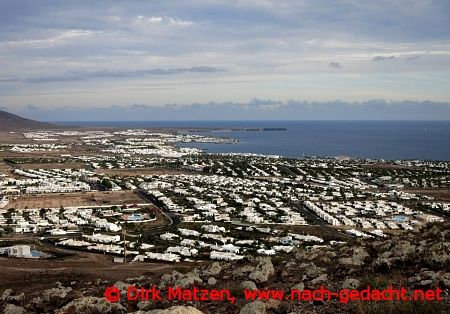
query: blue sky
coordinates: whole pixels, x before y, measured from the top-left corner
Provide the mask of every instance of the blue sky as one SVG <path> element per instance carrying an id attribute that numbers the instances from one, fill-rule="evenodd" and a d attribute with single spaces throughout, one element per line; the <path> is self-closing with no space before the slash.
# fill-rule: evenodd
<path id="1" fill-rule="evenodd" d="M 373 1 L 269 0 L 114 1 L 2 0 L 0 4 L 0 109 L 43 120 L 119 120 L 244 119 L 272 119 L 359 119 L 372 117 L 382 119 L 450 119 L 450 2 L 426 0 Z"/>

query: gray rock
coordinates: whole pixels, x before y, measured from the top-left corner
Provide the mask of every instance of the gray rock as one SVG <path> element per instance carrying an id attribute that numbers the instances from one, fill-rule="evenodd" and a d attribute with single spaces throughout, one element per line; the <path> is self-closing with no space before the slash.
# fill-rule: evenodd
<path id="1" fill-rule="evenodd" d="M 250 265 L 247 265 L 243 266 L 234 270 L 233 274 L 239 277 L 241 276 L 245 276 L 249 273 L 253 272 L 256 269 L 252 266 Z"/>
<path id="2" fill-rule="evenodd" d="M 425 261 L 431 266 L 444 266 L 449 264 L 450 262 L 450 242 L 444 242 L 440 243 L 437 243 L 428 248 L 428 253 L 425 258 Z"/>
<path id="3" fill-rule="evenodd" d="M 361 284 L 359 280 L 352 278 L 346 278 L 342 284 L 342 289 L 346 289 L 350 290 L 357 289 L 360 285 Z"/>
<path id="4" fill-rule="evenodd" d="M 299 282 L 299 283 L 295 285 L 290 289 L 292 290 L 296 290 L 303 291 L 305 287 L 305 284 L 303 282 Z"/>
<path id="5" fill-rule="evenodd" d="M 267 282 L 269 277 L 273 275 L 275 272 L 273 265 L 270 258 L 266 257 L 265 258 L 261 258 L 259 259 L 259 263 L 256 267 L 255 270 L 250 273 L 249 278 L 257 283 L 262 283 Z"/>
<path id="6" fill-rule="evenodd" d="M 172 271 L 174 272 L 170 273 L 163 274 L 160 280 L 159 288 L 165 288 L 171 284 L 176 280 L 176 277 L 180 276 L 178 271 Z"/>
<path id="7" fill-rule="evenodd" d="M 304 251 L 300 251 L 300 252 L 295 253 L 295 259 L 301 261 L 305 259 L 305 255 L 306 255 Z"/>
<path id="8" fill-rule="evenodd" d="M 420 286 L 429 286 L 433 284 L 433 280 L 429 279 L 428 280 L 424 280 L 420 281 Z"/>
<path id="9" fill-rule="evenodd" d="M 1 297 L 1 300 L 6 301 L 8 297 L 10 297 L 13 293 L 14 292 L 13 289 L 5 289 Z"/>
<path id="10" fill-rule="evenodd" d="M 446 289 L 450 288 L 450 273 L 445 273 L 439 277 L 439 281 L 443 283 L 442 284 Z"/>
<path id="11" fill-rule="evenodd" d="M 260 301 L 256 301 L 247 304 L 243 307 L 239 313 L 240 314 L 264 314 L 267 312 L 265 303 L 264 303 Z"/>
<path id="12" fill-rule="evenodd" d="M 217 284 L 217 280 L 213 277 L 210 277 L 208 280 L 208 285 L 213 286 Z"/>
<path id="13" fill-rule="evenodd" d="M 281 301 L 279 300 L 274 300 L 272 299 L 264 302 L 266 309 L 266 311 L 270 310 L 274 310 L 276 311 L 279 307 L 281 303 Z"/>
<path id="14" fill-rule="evenodd" d="M 217 276 L 222 272 L 222 268 L 219 262 L 213 262 L 210 267 L 204 272 L 204 275 L 209 276 Z"/>
<path id="15" fill-rule="evenodd" d="M 68 287 L 67 288 L 60 286 L 61 287 L 45 290 L 42 294 L 42 299 L 46 302 L 51 303 L 55 303 L 59 302 L 65 298 L 68 294 L 68 293 L 72 291 L 72 288 Z"/>
<path id="16" fill-rule="evenodd" d="M 392 259 L 381 256 L 378 256 L 373 263 L 374 266 L 378 268 L 386 267 L 386 268 L 390 269 L 392 265 Z"/>
<path id="17" fill-rule="evenodd" d="M 351 257 L 345 257 L 341 258 L 338 260 L 341 265 L 352 266 L 362 266 L 364 263 L 364 261 L 369 255 L 366 250 L 362 247 L 353 247 L 352 250 L 353 252 Z"/>
<path id="18" fill-rule="evenodd" d="M 26 293 L 21 293 L 20 295 L 12 296 L 7 297 L 6 301 L 11 302 L 17 302 L 19 303 L 24 301 L 26 297 L 25 294 Z"/>
<path id="19" fill-rule="evenodd" d="M 104 298 L 90 297 L 81 297 L 83 298 L 76 299 L 72 301 L 54 313 L 59 314 L 75 313 L 92 314 L 104 313 L 108 314 L 120 314 L 128 312 L 121 304 L 117 303 L 111 303 L 107 302 Z"/>
<path id="20" fill-rule="evenodd" d="M 309 278 L 316 278 L 320 276 L 325 273 L 326 269 L 318 267 L 313 264 L 312 265 L 312 266 L 307 269 L 306 274 Z"/>
<path id="21" fill-rule="evenodd" d="M 174 306 L 167 309 L 161 310 L 154 310 L 146 312 L 146 314 L 204 314 L 201 311 L 191 306 Z"/>
<path id="22" fill-rule="evenodd" d="M 3 313 L 6 314 L 25 314 L 29 312 L 22 307 L 11 304 L 7 304 L 4 309 Z"/>
<path id="23" fill-rule="evenodd" d="M 202 283 L 202 279 L 200 278 L 198 273 L 193 272 L 189 272 L 180 278 L 175 282 L 175 286 L 180 286 L 181 288 L 185 288 L 194 284 L 197 283 L 201 284 Z"/>
<path id="24" fill-rule="evenodd" d="M 180 273 L 176 271 L 171 272 L 173 273 L 168 274 L 164 274 L 161 279 L 161 282 L 159 286 L 160 289 L 166 288 L 167 286 L 172 285 L 176 287 L 186 288 L 194 284 L 200 284 L 203 282 L 198 273 L 194 271 L 184 274 Z"/>
<path id="25" fill-rule="evenodd" d="M 316 285 L 321 284 L 323 284 L 327 282 L 327 275 L 325 274 L 323 275 L 322 275 L 318 277 L 311 281 L 312 284 L 316 286 Z"/>
<path id="26" fill-rule="evenodd" d="M 297 262 L 293 260 L 291 261 L 286 264 L 286 268 L 293 268 L 297 266 Z"/>
<path id="27" fill-rule="evenodd" d="M 31 302 L 31 304 L 33 304 L 36 308 L 40 308 L 44 307 L 44 300 L 40 297 L 39 296 L 34 298 L 33 298 Z"/>
<path id="28" fill-rule="evenodd" d="M 408 279 L 408 283 L 412 284 L 413 283 L 420 282 L 422 279 L 420 275 L 415 275 L 417 276 L 409 277 Z"/>
<path id="29" fill-rule="evenodd" d="M 138 309 L 141 311 L 146 311 L 151 310 L 152 306 L 153 308 L 153 303 L 150 301 L 139 301 L 137 304 Z"/>
<path id="30" fill-rule="evenodd" d="M 116 286 L 121 292 L 121 298 L 126 297 L 128 288 L 129 288 L 130 284 L 125 283 L 121 281 L 119 281 L 114 284 L 115 288 Z"/>
<path id="31" fill-rule="evenodd" d="M 241 282 L 241 288 L 244 290 L 257 290 L 257 288 L 256 284 L 252 281 L 245 281 Z"/>
<path id="32" fill-rule="evenodd" d="M 393 255 L 402 261 L 404 261 L 408 260 L 414 256 L 416 250 L 416 246 L 411 244 L 409 241 L 403 240 L 396 243 L 396 245 L 392 249 Z"/>

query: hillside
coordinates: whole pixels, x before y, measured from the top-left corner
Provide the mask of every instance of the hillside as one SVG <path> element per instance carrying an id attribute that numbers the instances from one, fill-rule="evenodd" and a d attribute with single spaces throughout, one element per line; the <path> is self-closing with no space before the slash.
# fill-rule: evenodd
<path id="1" fill-rule="evenodd" d="M 320 313 L 396 313 L 450 313 L 449 293 L 450 285 L 450 223 L 425 225 L 421 230 L 409 232 L 385 239 L 355 239 L 349 242 L 332 245 L 301 247 L 285 256 L 252 258 L 234 262 L 215 262 L 210 265 L 199 265 L 194 269 L 179 267 L 174 271 L 162 274 L 152 271 L 151 265 L 143 264 L 143 276 L 116 282 L 90 276 L 84 277 L 78 273 L 53 273 L 45 269 L 34 272 L 27 283 L 28 292 L 18 285 L 13 286 L 18 290 L 7 289 L 0 293 L 0 310 L 4 309 L 6 313 L 92 313 L 180 314 L 225 313 L 254 314 Z M 331 300 L 299 301 L 274 300 L 270 301 L 244 301 L 242 289 L 276 289 L 280 291 L 321 289 L 321 285 L 334 292 L 343 289 L 365 290 L 369 286 L 373 289 L 406 288 L 410 293 L 414 289 L 426 291 L 440 287 L 442 300 L 430 301 L 354 301 L 335 298 Z M 193 301 L 168 301 L 165 290 L 169 287 L 191 288 L 195 286 L 204 289 L 228 289 L 237 299 L 235 303 L 216 301 L 207 302 Z M 126 291 L 130 285 L 149 288 L 154 284 L 163 291 L 161 301 L 126 301 Z M 105 289 L 113 285 L 122 296 L 118 303 L 108 303 L 103 296 Z M 45 283 L 46 278 L 61 280 L 51 286 Z"/>
<path id="2" fill-rule="evenodd" d="M 47 123 L 41 122 L 36 121 L 24 118 L 14 114 L 9 113 L 5 111 L 0 111 L 0 131 L 10 131 L 21 130 L 44 129 L 52 129 L 59 128 L 59 126 Z"/>

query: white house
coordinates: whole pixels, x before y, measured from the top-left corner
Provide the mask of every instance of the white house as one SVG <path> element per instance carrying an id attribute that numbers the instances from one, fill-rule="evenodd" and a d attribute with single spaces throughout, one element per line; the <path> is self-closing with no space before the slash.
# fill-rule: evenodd
<path id="1" fill-rule="evenodd" d="M 9 248 L 8 249 L 8 256 L 12 257 L 23 258 L 33 258 L 33 257 L 31 253 L 31 249 L 29 245 L 16 245 Z"/>
<path id="2" fill-rule="evenodd" d="M 222 260 L 229 260 L 227 261 L 236 260 L 240 260 L 244 258 L 244 256 L 233 253 L 223 252 L 213 251 L 210 253 L 210 257 L 211 259 Z"/>
<path id="3" fill-rule="evenodd" d="M 64 230 L 60 229 L 53 229 L 48 232 L 52 235 L 65 235 L 68 233 Z"/>
<path id="4" fill-rule="evenodd" d="M 9 200 L 6 196 L 2 196 L 0 200 L 0 208 L 4 208 L 8 205 L 9 201 Z"/>

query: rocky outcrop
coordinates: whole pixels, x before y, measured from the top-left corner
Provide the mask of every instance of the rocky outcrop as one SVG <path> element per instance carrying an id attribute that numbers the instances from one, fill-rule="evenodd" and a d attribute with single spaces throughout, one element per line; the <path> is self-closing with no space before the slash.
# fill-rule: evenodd
<path id="1" fill-rule="evenodd" d="M 113 286 L 117 288 L 121 291 L 121 297 L 126 297 L 127 291 L 128 287 L 129 289 L 130 284 L 124 283 L 126 282 L 118 281 Z"/>
<path id="2" fill-rule="evenodd" d="M 302 282 L 300 282 L 295 285 L 291 287 L 291 290 L 295 290 L 302 291 L 305 289 L 305 284 Z"/>
<path id="3" fill-rule="evenodd" d="M 203 275 L 206 276 L 211 276 L 215 277 L 219 275 L 221 273 L 222 269 L 222 268 L 219 262 L 213 262 L 210 267 L 205 271 Z"/>
<path id="4" fill-rule="evenodd" d="M 369 255 L 365 249 L 364 247 L 356 246 L 358 247 L 353 247 L 349 250 L 351 253 L 349 257 L 343 257 L 338 259 L 338 260 L 341 265 L 348 266 L 354 266 L 359 267 L 363 265 L 365 259 L 370 256 Z M 347 253 L 346 251 L 342 251 L 343 254 Z"/>
<path id="5" fill-rule="evenodd" d="M 170 285 L 176 287 L 186 288 L 195 284 L 201 284 L 203 281 L 200 277 L 198 273 L 195 271 L 189 272 L 185 274 L 175 271 L 171 272 L 173 273 L 168 274 L 164 274 L 161 278 L 159 288 L 163 289 L 169 286 Z"/>
<path id="6" fill-rule="evenodd" d="M 359 287 L 361 283 L 358 279 L 351 278 L 346 278 L 342 284 L 342 289 L 354 290 L 355 289 L 359 288 Z"/>
<path id="7" fill-rule="evenodd" d="M 261 301 L 256 301 L 247 304 L 243 307 L 239 313 L 240 314 L 263 314 L 267 313 L 266 308 L 266 304 Z"/>
<path id="8" fill-rule="evenodd" d="M 308 286 L 312 288 L 317 288 L 322 285 L 324 285 L 328 282 L 328 278 L 327 274 L 324 274 L 312 280 Z"/>
<path id="9" fill-rule="evenodd" d="M 174 306 L 167 309 L 161 310 L 154 310 L 146 312 L 146 314 L 204 314 L 201 311 L 191 306 Z"/>
<path id="10" fill-rule="evenodd" d="M 235 269 L 234 273 L 238 275 L 245 275 L 254 271 L 256 269 L 252 266 L 250 265 L 246 265 Z"/>
<path id="11" fill-rule="evenodd" d="M 444 266 L 450 263 L 450 242 L 440 242 L 442 243 L 437 243 L 430 246 L 428 250 L 428 254 L 426 255 L 425 260 L 428 264 L 430 266 Z"/>
<path id="12" fill-rule="evenodd" d="M 57 303 L 66 298 L 68 294 L 68 293 L 72 291 L 72 287 L 64 287 L 60 286 L 60 287 L 47 290 L 45 290 L 42 294 L 42 298 L 45 302 L 52 303 Z"/>
<path id="13" fill-rule="evenodd" d="M 27 314 L 28 312 L 25 308 L 18 306 L 16 306 L 12 304 L 7 304 L 3 312 L 5 314 Z"/>
<path id="14" fill-rule="evenodd" d="M 1 298 L 0 299 L 4 301 L 7 301 L 8 298 L 13 295 L 14 292 L 13 289 L 5 289 L 2 294 Z"/>
<path id="15" fill-rule="evenodd" d="M 245 281 L 241 282 L 241 288 L 244 290 L 257 290 L 257 288 L 256 284 L 252 281 Z"/>
<path id="16" fill-rule="evenodd" d="M 214 286 L 217 284 L 217 280 L 213 277 L 210 277 L 207 282 L 209 284 L 207 285 Z"/>
<path id="17" fill-rule="evenodd" d="M 275 272 L 275 270 L 270 258 L 265 257 L 267 258 L 260 258 L 258 264 L 254 270 L 250 273 L 249 278 L 251 280 L 257 283 L 264 283 L 268 281 L 269 277 L 273 275 Z"/>
<path id="18" fill-rule="evenodd" d="M 306 276 L 309 278 L 316 278 L 322 275 L 326 272 L 326 269 L 324 268 L 318 267 L 313 263 L 307 265 L 302 267 L 304 269 L 306 269 Z"/>
<path id="19" fill-rule="evenodd" d="M 116 314 L 127 313 L 127 309 L 120 304 L 116 303 L 111 303 L 107 302 L 104 298 L 92 297 L 84 297 L 72 301 L 57 311 L 56 310 L 56 314 L 70 314 L 74 313 L 93 314 L 105 313 L 108 314 Z"/>

